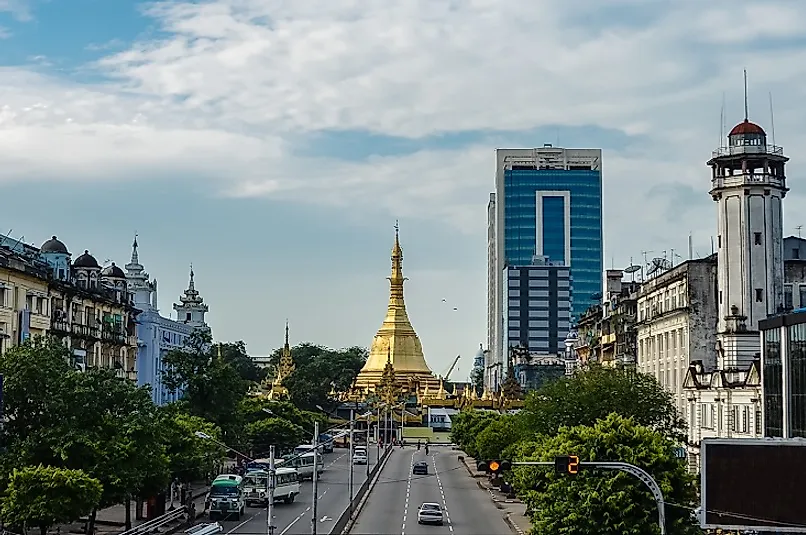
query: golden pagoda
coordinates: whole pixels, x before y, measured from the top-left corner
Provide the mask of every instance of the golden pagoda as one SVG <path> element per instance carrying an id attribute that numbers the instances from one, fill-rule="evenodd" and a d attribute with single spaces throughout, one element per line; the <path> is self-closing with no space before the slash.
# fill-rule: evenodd
<path id="1" fill-rule="evenodd" d="M 284 380 L 294 372 L 295 368 L 289 343 L 289 330 L 288 321 L 286 321 L 285 332 L 285 340 L 280 359 L 276 371 L 275 377 L 272 383 L 268 396 L 272 400 L 283 400 L 288 399 L 289 395 L 288 389 L 284 385 Z"/>
<path id="2" fill-rule="evenodd" d="M 385 369 L 389 364 L 394 371 L 395 381 L 410 395 L 420 395 L 429 385 L 433 389 L 438 388 L 439 381 L 429 368 L 425 360 L 421 343 L 418 336 L 412 326 L 407 314 L 404 297 L 404 283 L 406 279 L 403 275 L 402 266 L 403 255 L 399 240 L 399 228 L 396 222 L 395 229 L 395 240 L 391 257 L 392 270 L 389 278 L 390 286 L 390 294 L 386 316 L 372 343 L 368 359 L 355 380 L 355 387 L 375 390 L 381 381 Z"/>

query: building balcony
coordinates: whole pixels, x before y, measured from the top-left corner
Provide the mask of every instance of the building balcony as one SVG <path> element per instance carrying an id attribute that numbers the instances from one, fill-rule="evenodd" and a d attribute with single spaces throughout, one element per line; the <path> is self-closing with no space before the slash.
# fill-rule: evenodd
<path id="1" fill-rule="evenodd" d="M 99 339 L 99 330 L 97 327 L 93 327 L 76 323 L 73 323 L 70 330 L 71 334 L 77 337 L 95 340 Z"/>
<path id="2" fill-rule="evenodd" d="M 101 332 L 101 340 L 105 342 L 114 344 L 115 345 L 128 345 L 128 338 L 126 334 L 122 332 L 104 329 Z"/>
<path id="3" fill-rule="evenodd" d="M 55 317 L 51 319 L 50 330 L 53 334 L 71 334 L 71 329 L 69 323 L 63 318 L 57 318 Z"/>
<path id="4" fill-rule="evenodd" d="M 717 158 L 715 157 L 742 155 L 770 155 L 783 156 L 783 149 L 781 146 L 771 145 L 732 145 L 734 146 L 721 147 L 716 150 L 712 151 L 712 157 Z"/>
<path id="5" fill-rule="evenodd" d="M 602 335 L 601 340 L 601 344 L 602 346 L 609 345 L 615 343 L 616 339 L 616 334 L 614 333 L 610 333 L 612 334 L 606 334 Z"/>

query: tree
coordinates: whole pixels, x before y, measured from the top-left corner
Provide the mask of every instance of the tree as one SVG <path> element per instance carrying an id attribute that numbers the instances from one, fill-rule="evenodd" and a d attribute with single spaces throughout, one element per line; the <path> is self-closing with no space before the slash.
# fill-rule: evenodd
<path id="1" fill-rule="evenodd" d="M 252 383 L 260 383 L 266 376 L 267 370 L 257 366 L 252 358 L 248 355 L 244 341 L 238 341 L 233 343 L 220 343 L 212 348 L 212 354 L 217 357 L 220 347 L 220 353 L 223 360 L 232 366 L 243 380 Z"/>
<path id="2" fill-rule="evenodd" d="M 593 533 L 604 535 L 645 535 L 659 533 L 657 505 L 648 488 L 634 476 L 619 472 L 583 469 L 578 475 L 557 474 L 551 468 L 531 466 L 516 466 L 513 471 L 515 487 L 531 513 L 533 534 L 558 533 L 569 535 L 586 535 Z M 556 436 L 539 436 L 534 441 L 521 443 L 516 449 L 517 461 L 553 461 L 556 456 L 574 454 L 587 461 L 618 461 L 630 463 L 647 471 L 657 481 L 667 502 L 678 506 L 666 508 L 666 524 L 668 533 L 678 535 L 701 533 L 692 514 L 697 495 L 694 477 L 688 473 L 685 464 L 674 456 L 675 442 L 650 428 L 637 424 L 635 420 L 614 413 L 590 426 L 562 427 Z"/>
<path id="3" fill-rule="evenodd" d="M 152 401 L 149 389 L 137 387 L 128 381 L 118 378 L 113 370 L 91 369 L 84 372 L 72 372 L 65 377 L 66 401 L 58 430 L 60 440 L 50 445 L 66 468 L 81 469 L 102 483 L 103 490 L 98 507 L 102 508 L 124 502 L 135 492 L 142 496 L 164 488 L 169 481 L 168 460 L 157 423 L 157 410 Z M 89 531 L 93 528 L 96 509 L 90 514 Z"/>
<path id="4" fill-rule="evenodd" d="M 223 458 L 226 453 L 225 449 L 212 440 L 198 437 L 195 432 L 200 432 L 211 437 L 216 441 L 221 441 L 221 430 L 214 424 L 199 417 L 186 414 L 172 406 L 167 406 L 160 409 L 159 423 L 166 449 L 169 470 L 172 478 L 187 483 L 205 478 L 210 472 L 213 464 Z"/>
<path id="5" fill-rule="evenodd" d="M 669 437 L 682 442 L 685 438 L 685 424 L 678 414 L 671 395 L 651 376 L 628 370 L 595 367 L 572 376 L 547 383 L 527 397 L 525 408 L 521 413 L 526 420 L 526 425 L 535 432 L 548 435 L 556 434 L 562 426 L 590 425 L 614 412 L 627 417 L 633 417 L 637 423 L 654 429 Z"/>
<path id="6" fill-rule="evenodd" d="M 74 522 L 98 506 L 102 492 L 101 483 L 80 470 L 73 470 L 40 465 L 13 469 L 6 494 L 2 501 L 2 517 L 7 524 L 18 526 L 35 526 L 40 528 L 41 534 L 45 535 L 50 527 L 56 524 Z"/>
<path id="7" fill-rule="evenodd" d="M 286 379 L 285 384 L 289 391 L 293 403 L 302 409 L 314 410 L 317 405 L 325 407 L 332 405 L 328 395 L 331 390 L 344 391 L 351 387 L 358 373 L 366 361 L 368 354 L 366 348 L 354 347 L 338 350 L 334 350 L 310 343 L 304 343 L 290 348 L 296 370 Z M 271 363 L 278 364 L 282 349 L 276 349 L 271 356 Z"/>
<path id="8" fill-rule="evenodd" d="M 475 457 L 482 459 L 496 459 L 508 457 L 512 450 L 512 446 L 516 445 L 531 434 L 524 426 L 523 419 L 514 414 L 503 414 L 498 417 L 490 418 L 475 437 Z"/>
<path id="9" fill-rule="evenodd" d="M 238 370 L 229 362 L 211 350 L 211 337 L 207 332 L 196 330 L 189 337 L 184 348 L 168 352 L 163 359 L 164 366 L 163 379 L 165 386 L 170 389 L 183 390 L 183 399 L 190 414 L 211 422 L 219 426 L 223 433 L 223 438 L 226 443 L 236 443 L 240 430 L 241 423 L 237 419 L 238 406 L 248 391 L 249 383 L 242 378 Z"/>
<path id="10" fill-rule="evenodd" d="M 515 376 L 511 368 L 510 369 L 504 382 L 502 383 L 501 388 L 505 398 L 509 400 L 521 400 L 523 394 L 521 384 Z"/>
<path id="11" fill-rule="evenodd" d="M 252 449 L 256 452 L 255 455 L 259 455 L 268 450 L 270 445 L 273 445 L 281 451 L 285 451 L 293 448 L 299 445 L 305 441 L 305 434 L 302 428 L 282 418 L 272 417 L 271 417 L 251 423 L 247 426 L 247 434 L 249 438 Z"/>
<path id="12" fill-rule="evenodd" d="M 491 425 L 496 420 L 502 416 L 498 413 L 483 411 L 476 411 L 472 409 L 467 409 L 452 417 L 451 428 L 451 440 L 469 455 L 475 458 L 479 458 L 479 452 L 477 448 L 477 438 L 487 426 Z"/>
<path id="13" fill-rule="evenodd" d="M 484 386 L 484 369 L 480 367 L 474 367 L 471 372 L 470 377 L 470 382 L 472 386 L 478 395 L 482 393 Z"/>

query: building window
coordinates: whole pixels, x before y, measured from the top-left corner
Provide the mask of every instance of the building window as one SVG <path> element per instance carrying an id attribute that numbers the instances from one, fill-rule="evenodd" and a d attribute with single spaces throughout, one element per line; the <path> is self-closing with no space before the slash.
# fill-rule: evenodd
<path id="1" fill-rule="evenodd" d="M 764 356 L 762 372 L 762 378 L 764 386 L 763 398 L 765 419 L 764 437 L 783 437 L 783 379 L 782 368 L 780 327 L 764 331 Z M 761 421 L 757 412 L 757 422 Z M 760 424 L 756 423 L 758 431 Z"/>
<path id="2" fill-rule="evenodd" d="M 5 307 L 6 305 L 6 288 L 4 287 L 0 287 L 0 307 Z"/>
<path id="3" fill-rule="evenodd" d="M 762 236 L 760 232 L 755 232 L 754 235 L 754 244 L 757 245 L 761 245 L 761 236 Z"/>
<path id="4" fill-rule="evenodd" d="M 721 235 L 718 235 L 718 247 L 721 248 L 722 246 Z"/>
<path id="5" fill-rule="evenodd" d="M 187 313 L 186 314 L 186 322 L 192 321 L 191 320 L 191 313 L 189 312 Z"/>
<path id="6" fill-rule="evenodd" d="M 806 438 L 806 427 L 803 416 L 806 412 L 806 324 L 798 324 L 788 327 L 789 339 L 789 360 L 790 364 L 789 381 L 790 411 L 792 415 L 790 421 L 791 437 Z"/>
<path id="7" fill-rule="evenodd" d="M 793 288 L 791 284 L 785 284 L 784 287 L 784 307 L 787 311 L 793 309 Z"/>
<path id="8" fill-rule="evenodd" d="M 722 300 L 723 293 L 720 289 L 719 294 L 719 302 L 721 305 L 723 298 Z"/>
<path id="9" fill-rule="evenodd" d="M 762 302 L 763 300 L 763 289 L 757 288 L 755 291 L 755 296 L 756 302 Z"/>
<path id="10" fill-rule="evenodd" d="M 799 259 L 799 248 L 794 248 L 792 251 L 792 258 L 795 259 Z"/>
<path id="11" fill-rule="evenodd" d="M 799 288 L 799 307 L 806 307 L 806 285 L 800 285 Z"/>

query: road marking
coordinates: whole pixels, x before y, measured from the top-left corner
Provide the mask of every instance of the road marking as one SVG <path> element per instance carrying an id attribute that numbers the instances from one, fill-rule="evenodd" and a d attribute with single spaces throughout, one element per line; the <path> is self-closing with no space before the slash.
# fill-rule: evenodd
<path id="1" fill-rule="evenodd" d="M 444 512 L 448 525 L 449 531 L 453 534 L 453 528 L 452 523 L 450 518 L 450 514 L 448 510 L 445 495 L 444 488 L 442 484 L 439 472 L 436 465 L 436 460 L 432 454 L 432 461 L 434 469 L 442 500 Z"/>
<path id="2" fill-rule="evenodd" d="M 255 518 L 255 516 L 253 516 L 242 522 L 226 533 L 226 535 L 228 535 L 234 532 Z"/>
<path id="3" fill-rule="evenodd" d="M 320 499 L 328 492 L 329 488 L 328 488 L 317 498 Z"/>
<path id="4" fill-rule="evenodd" d="M 411 462 L 409 464 L 409 472 L 407 480 L 407 485 L 404 510 L 402 527 L 401 530 L 401 535 L 405 535 L 405 528 L 408 512 L 410 495 L 413 470 L 414 457 L 416 452 L 412 452 L 411 458 Z"/>
<path id="5" fill-rule="evenodd" d="M 284 535 L 290 530 L 292 526 L 302 518 L 310 508 L 308 508 L 308 509 L 299 515 L 281 532 L 280 531 L 280 535 Z"/>

